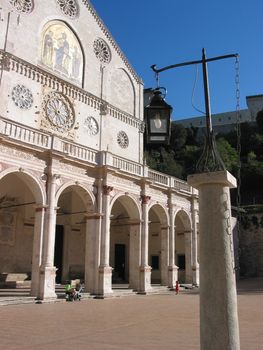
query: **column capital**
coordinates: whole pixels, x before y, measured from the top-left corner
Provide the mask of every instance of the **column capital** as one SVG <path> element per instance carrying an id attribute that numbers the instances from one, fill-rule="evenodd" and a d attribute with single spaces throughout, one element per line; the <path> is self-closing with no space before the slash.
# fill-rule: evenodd
<path id="1" fill-rule="evenodd" d="M 43 210 L 46 211 L 46 210 L 48 206 L 48 205 L 39 204 L 35 204 L 34 206 L 35 208 L 35 212 L 42 212 Z"/>
<path id="2" fill-rule="evenodd" d="M 106 195 L 110 195 L 110 192 L 112 192 L 114 188 L 112 186 L 104 185 L 103 188 L 103 194 Z"/>
<path id="3" fill-rule="evenodd" d="M 98 219 L 102 218 L 104 215 L 103 213 L 86 213 L 85 215 L 84 213 L 85 220 L 89 220 Z"/>
<path id="4" fill-rule="evenodd" d="M 145 195 L 141 195 L 141 198 L 142 204 L 148 204 L 151 198 L 150 196 Z"/>

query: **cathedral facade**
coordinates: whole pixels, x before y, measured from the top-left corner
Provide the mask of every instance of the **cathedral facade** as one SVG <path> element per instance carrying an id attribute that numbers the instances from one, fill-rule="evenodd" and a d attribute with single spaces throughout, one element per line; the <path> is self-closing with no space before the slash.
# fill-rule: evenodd
<path id="1" fill-rule="evenodd" d="M 173 289 L 177 281 L 199 284 L 198 251 L 198 199 L 196 191 L 183 181 L 152 170 L 144 164 L 143 151 L 144 118 L 143 84 L 89 1 L 81 0 L 51 0 L 47 2 L 38 0 L 4 0 L 0 12 L 0 246 L 0 275 L 2 281 L 13 276 L 23 276 L 30 281 L 31 295 L 43 300 L 56 298 L 55 285 L 71 279 L 84 280 L 86 292 L 103 297 L 112 294 L 114 283 L 128 283 L 130 288 L 139 293 L 148 293 L 155 282 Z"/>

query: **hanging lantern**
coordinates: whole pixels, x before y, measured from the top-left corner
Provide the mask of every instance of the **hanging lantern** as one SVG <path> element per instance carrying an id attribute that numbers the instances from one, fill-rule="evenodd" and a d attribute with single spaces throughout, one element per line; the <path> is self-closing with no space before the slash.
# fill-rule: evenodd
<path id="1" fill-rule="evenodd" d="M 149 145 L 151 143 L 160 144 L 169 144 L 170 140 L 171 128 L 171 119 L 172 107 L 165 102 L 162 92 L 160 91 L 161 87 L 154 90 L 152 98 L 150 104 L 145 107 L 146 134 L 146 141 Z"/>

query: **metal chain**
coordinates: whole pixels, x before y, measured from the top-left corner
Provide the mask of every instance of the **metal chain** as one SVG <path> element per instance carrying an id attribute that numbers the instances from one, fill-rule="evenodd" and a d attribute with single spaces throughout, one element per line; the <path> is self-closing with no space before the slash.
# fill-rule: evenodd
<path id="1" fill-rule="evenodd" d="M 236 147 L 238 160 L 237 165 L 237 193 L 236 197 L 237 215 L 237 224 L 236 222 L 237 233 L 238 243 L 239 241 L 240 236 L 241 216 L 241 133 L 240 122 L 241 118 L 240 111 L 240 73 L 239 56 L 237 56 L 235 62 L 235 74 L 236 96 L 236 119 L 237 141 L 237 145 Z M 239 266 L 237 266 L 236 269 L 239 269 Z M 239 251 L 239 258 L 240 256 L 240 249 Z"/>

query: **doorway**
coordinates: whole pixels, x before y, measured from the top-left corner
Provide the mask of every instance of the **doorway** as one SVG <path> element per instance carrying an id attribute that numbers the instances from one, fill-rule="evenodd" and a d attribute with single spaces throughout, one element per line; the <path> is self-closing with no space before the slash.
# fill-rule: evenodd
<path id="1" fill-rule="evenodd" d="M 60 284 L 62 280 L 62 276 L 63 258 L 63 251 L 64 233 L 64 229 L 63 225 L 56 225 L 55 245 L 54 260 L 54 265 L 57 269 L 56 274 L 56 283 Z"/>
<path id="2" fill-rule="evenodd" d="M 126 248 L 125 244 L 115 244 L 115 253 L 114 258 L 115 256 L 114 263 L 115 261 L 114 268 L 114 278 L 113 282 L 118 283 L 124 282 L 125 280 L 125 270 L 126 252 Z"/>

